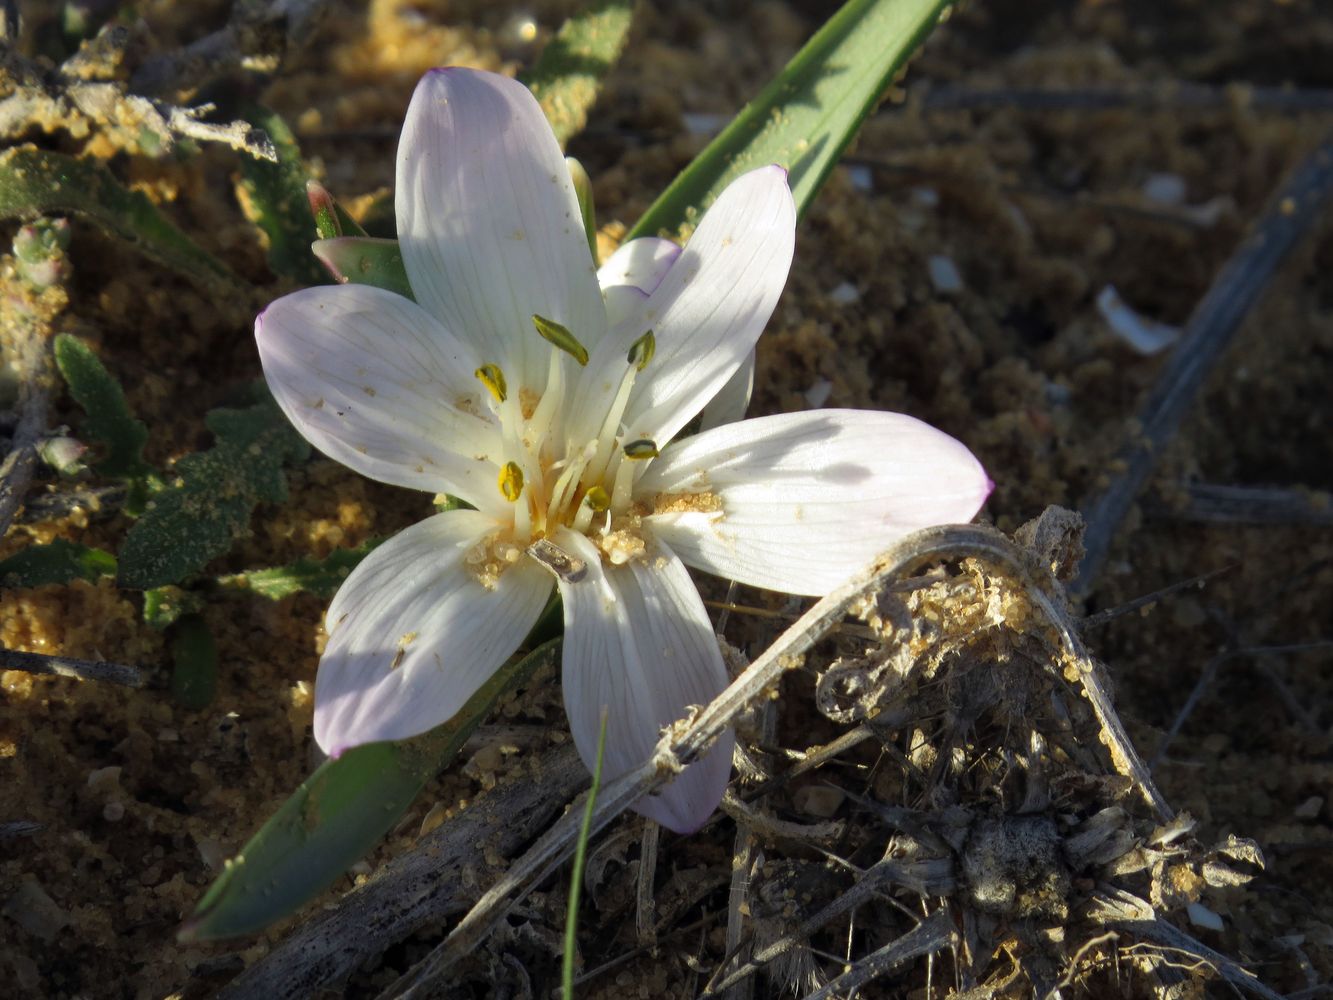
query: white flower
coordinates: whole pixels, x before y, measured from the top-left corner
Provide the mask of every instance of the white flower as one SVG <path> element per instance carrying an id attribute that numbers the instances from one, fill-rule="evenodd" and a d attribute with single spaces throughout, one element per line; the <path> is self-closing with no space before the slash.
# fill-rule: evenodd
<path id="1" fill-rule="evenodd" d="M 264 371 L 275 396 L 296 427 L 323 453 L 378 481 L 463 498 L 476 508 L 432 515 L 374 550 L 345 581 L 326 615 L 329 637 L 316 684 L 315 738 L 330 755 L 360 743 L 418 735 L 450 718 L 521 643 L 556 585 L 564 602 L 564 701 L 577 747 L 592 763 L 603 705 L 609 709 L 604 772 L 611 779 L 646 759 L 664 727 L 711 700 L 728 681 L 717 641 L 686 565 L 756 586 L 811 596 L 827 592 L 908 530 L 972 518 L 990 489 L 986 475 L 965 446 L 911 418 L 889 413 L 830 410 L 746 420 L 668 444 L 742 367 L 774 308 L 791 265 L 796 214 L 784 171 L 774 166 L 743 175 L 717 199 L 683 250 L 662 239 L 633 240 L 595 272 L 565 162 L 535 100 L 521 84 L 494 74 L 449 68 L 427 74 L 413 96 L 398 150 L 396 208 L 401 251 L 416 302 L 364 284 L 310 288 L 275 301 L 255 324 Z M 637 808 L 675 831 L 697 829 L 719 802 L 730 768 L 730 738 Z"/>

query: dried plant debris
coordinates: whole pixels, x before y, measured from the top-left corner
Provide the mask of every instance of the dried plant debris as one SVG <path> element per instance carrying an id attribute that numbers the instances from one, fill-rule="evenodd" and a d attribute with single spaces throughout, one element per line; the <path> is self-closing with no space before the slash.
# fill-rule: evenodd
<path id="1" fill-rule="evenodd" d="M 814 675 L 814 717 L 787 701 L 775 744 L 741 746 L 751 778 L 738 780 L 724 810 L 744 822 L 761 846 L 731 890 L 730 908 L 741 916 L 741 945 L 719 961 L 698 958 L 703 995 L 839 996 L 856 983 L 889 997 L 930 986 L 929 995 L 1052 996 L 1105 987 L 1122 996 L 1193 996 L 1218 979 L 1261 996 L 1275 996 L 1237 962 L 1198 941 L 1199 934 L 1222 923 L 1208 900 L 1251 879 L 1264 865 L 1256 844 L 1233 836 L 1215 847 L 1198 842 L 1191 818 L 1158 815 L 1106 747 L 1106 728 L 1080 689 L 1088 674 L 1076 667 L 1030 583 L 1002 571 L 982 553 L 881 591 L 855 608 L 868 629 L 841 627 L 807 656 L 803 673 Z M 1052 577 L 1069 575 L 1081 555 L 1078 518 L 1054 508 L 1019 532 L 1032 562 Z M 634 890 L 632 862 L 599 867 L 595 903 L 603 912 L 606 954 L 633 947 L 624 915 Z M 607 835 L 617 860 L 635 854 L 623 828 Z M 814 732 L 825 738 L 821 747 L 808 750 Z M 814 755 L 823 758 L 816 769 L 801 766 Z M 673 930 L 658 924 L 659 940 Z"/>
<path id="2" fill-rule="evenodd" d="M 95 133 L 105 136 L 115 147 L 133 153 L 160 155 L 171 151 L 179 139 L 215 142 L 264 160 L 278 159 L 269 136 L 246 122 L 214 123 L 205 119 L 214 109 L 210 104 L 186 108 L 130 92 L 123 77 L 138 40 L 134 29 L 111 23 L 55 69 L 25 57 L 0 39 L 0 138 L 14 140 L 32 132 L 63 132 L 80 141 Z"/>
<path id="3" fill-rule="evenodd" d="M 781 713 L 770 712 L 771 685 L 737 719 L 739 768 L 722 810 L 725 816 L 694 837 L 666 841 L 659 864 L 641 819 L 624 817 L 593 841 L 584 877 L 589 899 L 580 918 L 580 995 L 604 996 L 619 983 L 657 982 L 673 996 L 710 996 L 903 996 L 1047 997 L 1079 994 L 1158 997 L 1195 996 L 1219 981 L 1260 996 L 1277 996 L 1241 963 L 1199 939 L 1222 926 L 1227 894 L 1262 872 L 1264 859 L 1255 843 L 1232 835 L 1212 846 L 1200 842 L 1188 814 L 1173 815 L 1152 787 L 1142 787 L 1104 687 L 1099 702 L 1086 696 L 1103 669 L 1074 646 L 1056 580 L 1078 564 L 1080 522 L 1055 508 L 1019 532 L 1026 549 L 985 528 L 950 529 L 953 557 L 923 574 L 866 586 L 850 602 L 860 623 L 824 623 L 814 609 L 788 632 L 824 633 L 800 663 L 789 662 Z M 388 967 L 350 987 L 385 996 L 466 995 L 479 983 L 507 983 L 517 996 L 554 979 L 567 883 L 538 877 L 503 903 L 491 933 L 450 959 L 448 977 L 399 979 Z M 408 965 L 441 951 L 421 942 L 409 945 Z M 540 865 L 531 857 L 549 835 L 510 864 L 510 871 Z M 514 775 L 519 785 L 537 783 L 538 775 Z"/>

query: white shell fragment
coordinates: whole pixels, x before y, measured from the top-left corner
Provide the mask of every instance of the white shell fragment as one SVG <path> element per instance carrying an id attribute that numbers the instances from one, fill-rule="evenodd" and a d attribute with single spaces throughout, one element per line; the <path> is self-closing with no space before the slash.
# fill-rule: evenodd
<path id="1" fill-rule="evenodd" d="M 856 190 L 867 193 L 873 191 L 874 187 L 873 173 L 870 167 L 864 164 L 851 164 L 846 167 L 849 179 L 852 185 Z"/>
<path id="2" fill-rule="evenodd" d="M 808 406 L 813 409 L 818 409 L 826 403 L 831 395 L 832 385 L 831 381 L 820 377 L 805 391 L 804 395 Z"/>
<path id="3" fill-rule="evenodd" d="M 1182 334 L 1180 328 L 1142 316 L 1125 303 L 1113 285 L 1107 285 L 1097 295 L 1095 306 L 1110 330 L 1138 353 L 1145 356 L 1158 354 L 1174 344 Z"/>
<path id="4" fill-rule="evenodd" d="M 955 294 L 963 290 L 964 286 L 962 277 L 955 263 L 950 257 L 943 255 L 932 255 L 928 258 L 927 265 L 930 279 L 936 291 L 941 294 Z"/>
<path id="5" fill-rule="evenodd" d="M 1198 902 L 1188 904 L 1187 914 L 1190 921 L 1193 925 L 1220 932 L 1224 930 L 1224 922 L 1220 916 Z"/>
<path id="6" fill-rule="evenodd" d="M 1145 181 L 1142 188 L 1143 196 L 1149 200 L 1162 204 L 1176 206 L 1184 204 L 1186 195 L 1186 182 L 1180 175 L 1173 173 L 1152 173 Z"/>
<path id="7" fill-rule="evenodd" d="M 829 298 L 832 303 L 839 306 L 848 306 L 860 300 L 860 293 L 857 287 L 850 282 L 844 281 L 833 289 L 829 294 Z"/>
<path id="8" fill-rule="evenodd" d="M 693 135 L 713 135 L 720 131 L 727 120 L 725 116 L 716 113 L 698 112 L 683 112 L 682 120 L 688 132 Z"/>

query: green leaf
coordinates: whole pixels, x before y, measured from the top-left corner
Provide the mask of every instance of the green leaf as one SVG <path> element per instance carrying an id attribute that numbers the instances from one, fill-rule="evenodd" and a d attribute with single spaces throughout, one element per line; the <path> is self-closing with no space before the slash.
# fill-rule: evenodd
<path id="1" fill-rule="evenodd" d="M 320 597 L 330 598 L 350 573 L 381 540 L 376 539 L 355 548 L 335 551 L 323 560 L 299 559 L 289 565 L 248 571 L 244 573 L 220 577 L 217 582 L 224 587 L 248 590 L 268 599 L 276 601 L 300 592 L 308 592 Z"/>
<path id="2" fill-rule="evenodd" d="M 597 243 L 597 234 L 593 185 L 587 171 L 578 160 L 571 157 L 566 157 L 566 164 L 569 170 L 580 210 L 581 218 L 592 258 L 595 265 L 600 264 Z"/>
<path id="3" fill-rule="evenodd" d="M 534 66 L 522 79 L 537 98 L 561 146 L 585 126 L 588 112 L 595 101 L 603 80 L 624 48 L 632 18 L 633 0 L 600 0 L 567 20 L 547 44 Z"/>
<path id="4" fill-rule="evenodd" d="M 311 214 L 314 221 L 316 234 L 319 239 L 331 239 L 343 236 L 364 236 L 368 235 L 360 225 L 332 196 L 322 185 L 313 180 L 307 180 L 305 189 Z"/>
<path id="5" fill-rule="evenodd" d="M 226 552 L 237 537 L 247 530 L 253 508 L 261 502 L 276 503 L 286 499 L 286 483 L 282 465 L 305 459 L 309 449 L 271 399 L 243 410 L 219 409 L 210 412 L 205 421 L 218 440 L 213 449 L 183 457 L 168 474 L 169 484 L 148 503 L 143 515 L 131 528 L 120 551 L 119 585 L 144 590 L 178 582 L 202 570 L 210 560 Z"/>
<path id="6" fill-rule="evenodd" d="M 218 653 L 213 635 L 200 615 L 190 614 L 179 619 L 174 626 L 170 646 L 173 659 L 172 692 L 178 702 L 185 708 L 196 711 L 204 709 L 214 700 L 217 684 Z"/>
<path id="7" fill-rule="evenodd" d="M 327 276 L 310 254 L 310 244 L 316 233 L 316 225 L 311 215 L 311 202 L 307 192 L 308 172 L 304 166 L 293 134 L 281 116 L 266 107 L 253 107 L 245 118 L 266 132 L 273 141 L 278 157 L 277 163 L 250 157 L 240 158 L 241 177 L 238 183 L 238 193 L 243 212 L 267 237 L 269 266 L 274 273 L 306 285 L 327 283 Z"/>
<path id="8" fill-rule="evenodd" d="M 116 572 L 117 564 L 114 556 L 106 551 L 61 539 L 56 539 L 47 544 L 30 546 L 0 562 L 0 587 L 13 588 L 35 587 L 51 584 L 65 584 L 77 578 L 93 582 L 103 576 L 113 576 Z"/>
<path id="9" fill-rule="evenodd" d="M 413 297 L 397 240 L 357 236 L 344 236 L 318 240 L 311 246 L 314 256 L 323 262 L 339 283 L 365 284 L 389 290 L 410 299 Z"/>
<path id="10" fill-rule="evenodd" d="M 160 631 L 175 623 L 184 615 L 193 614 L 202 610 L 204 603 L 204 596 L 194 591 L 189 591 L 173 586 L 164 586 L 144 591 L 143 619 L 150 627 Z"/>
<path id="11" fill-rule="evenodd" d="M 704 211 L 732 181 L 745 172 L 773 163 L 786 167 L 799 214 L 803 214 L 865 117 L 872 111 L 899 71 L 955 0 L 848 0 L 775 77 L 669 186 L 628 233 L 626 239 L 662 233 L 673 235 Z"/>
<path id="12" fill-rule="evenodd" d="M 454 759 L 477 726 L 487 716 L 500 696 L 526 680 L 538 666 L 554 660 L 560 643 L 554 639 L 497 671 L 452 719 L 428 733 L 410 740 L 369 744 L 351 749 L 335 760 L 326 761 L 279 809 L 229 863 L 177 935 L 181 941 L 211 940 L 256 932 L 292 913 L 326 889 L 385 835 L 399 820 L 428 780 Z"/>
<path id="13" fill-rule="evenodd" d="M 106 231 L 134 245 L 141 253 L 187 277 L 206 291 L 218 294 L 234 294 L 241 283 L 225 265 L 202 249 L 164 217 L 145 195 L 125 189 L 103 164 L 40 150 L 27 145 L 0 152 L 0 218 L 23 217 L 54 213 L 75 213 L 88 218 Z"/>
<path id="14" fill-rule="evenodd" d="M 95 353 L 81 340 L 71 334 L 60 334 L 55 338 L 54 351 L 56 363 L 73 396 L 89 417 L 81 432 L 105 446 L 106 455 L 95 467 L 100 474 L 112 478 L 139 479 L 153 471 L 143 460 L 143 449 L 148 437 L 147 427 L 130 413 L 121 384 L 109 373 Z"/>

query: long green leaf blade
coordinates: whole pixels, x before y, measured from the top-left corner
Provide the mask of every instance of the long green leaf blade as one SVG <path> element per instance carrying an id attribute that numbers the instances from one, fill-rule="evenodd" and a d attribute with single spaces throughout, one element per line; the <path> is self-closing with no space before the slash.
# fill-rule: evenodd
<path id="1" fill-rule="evenodd" d="M 232 295 L 241 283 L 222 262 L 199 247 L 162 215 L 147 197 L 122 186 L 104 165 L 22 145 L 0 153 L 0 218 L 71 212 L 85 216 L 105 230 L 131 243 L 147 256 L 184 275 L 207 291 Z"/>
<path id="2" fill-rule="evenodd" d="M 704 211 L 733 179 L 748 171 L 774 162 L 786 168 L 799 213 L 803 214 L 865 117 L 871 112 L 901 68 L 955 0 L 848 0 L 749 105 L 709 144 L 650 207 L 625 238 L 659 234 L 675 235 L 682 225 Z"/>
<path id="3" fill-rule="evenodd" d="M 588 111 L 595 101 L 603 79 L 615 63 L 625 44 L 632 18 L 633 0 L 600 0 L 567 20 L 548 43 L 533 68 L 521 78 L 537 98 L 562 146 L 586 125 Z"/>
<path id="4" fill-rule="evenodd" d="M 326 889 L 385 835 L 397 822 L 428 780 L 455 758 L 470 735 L 491 710 L 500 696 L 525 680 L 538 666 L 551 661 L 559 649 L 559 640 L 552 640 L 496 672 L 453 719 L 422 736 L 401 742 L 365 744 L 323 764 L 278 810 L 225 868 L 179 933 L 181 941 L 220 939 L 257 931 L 292 913 Z"/>

